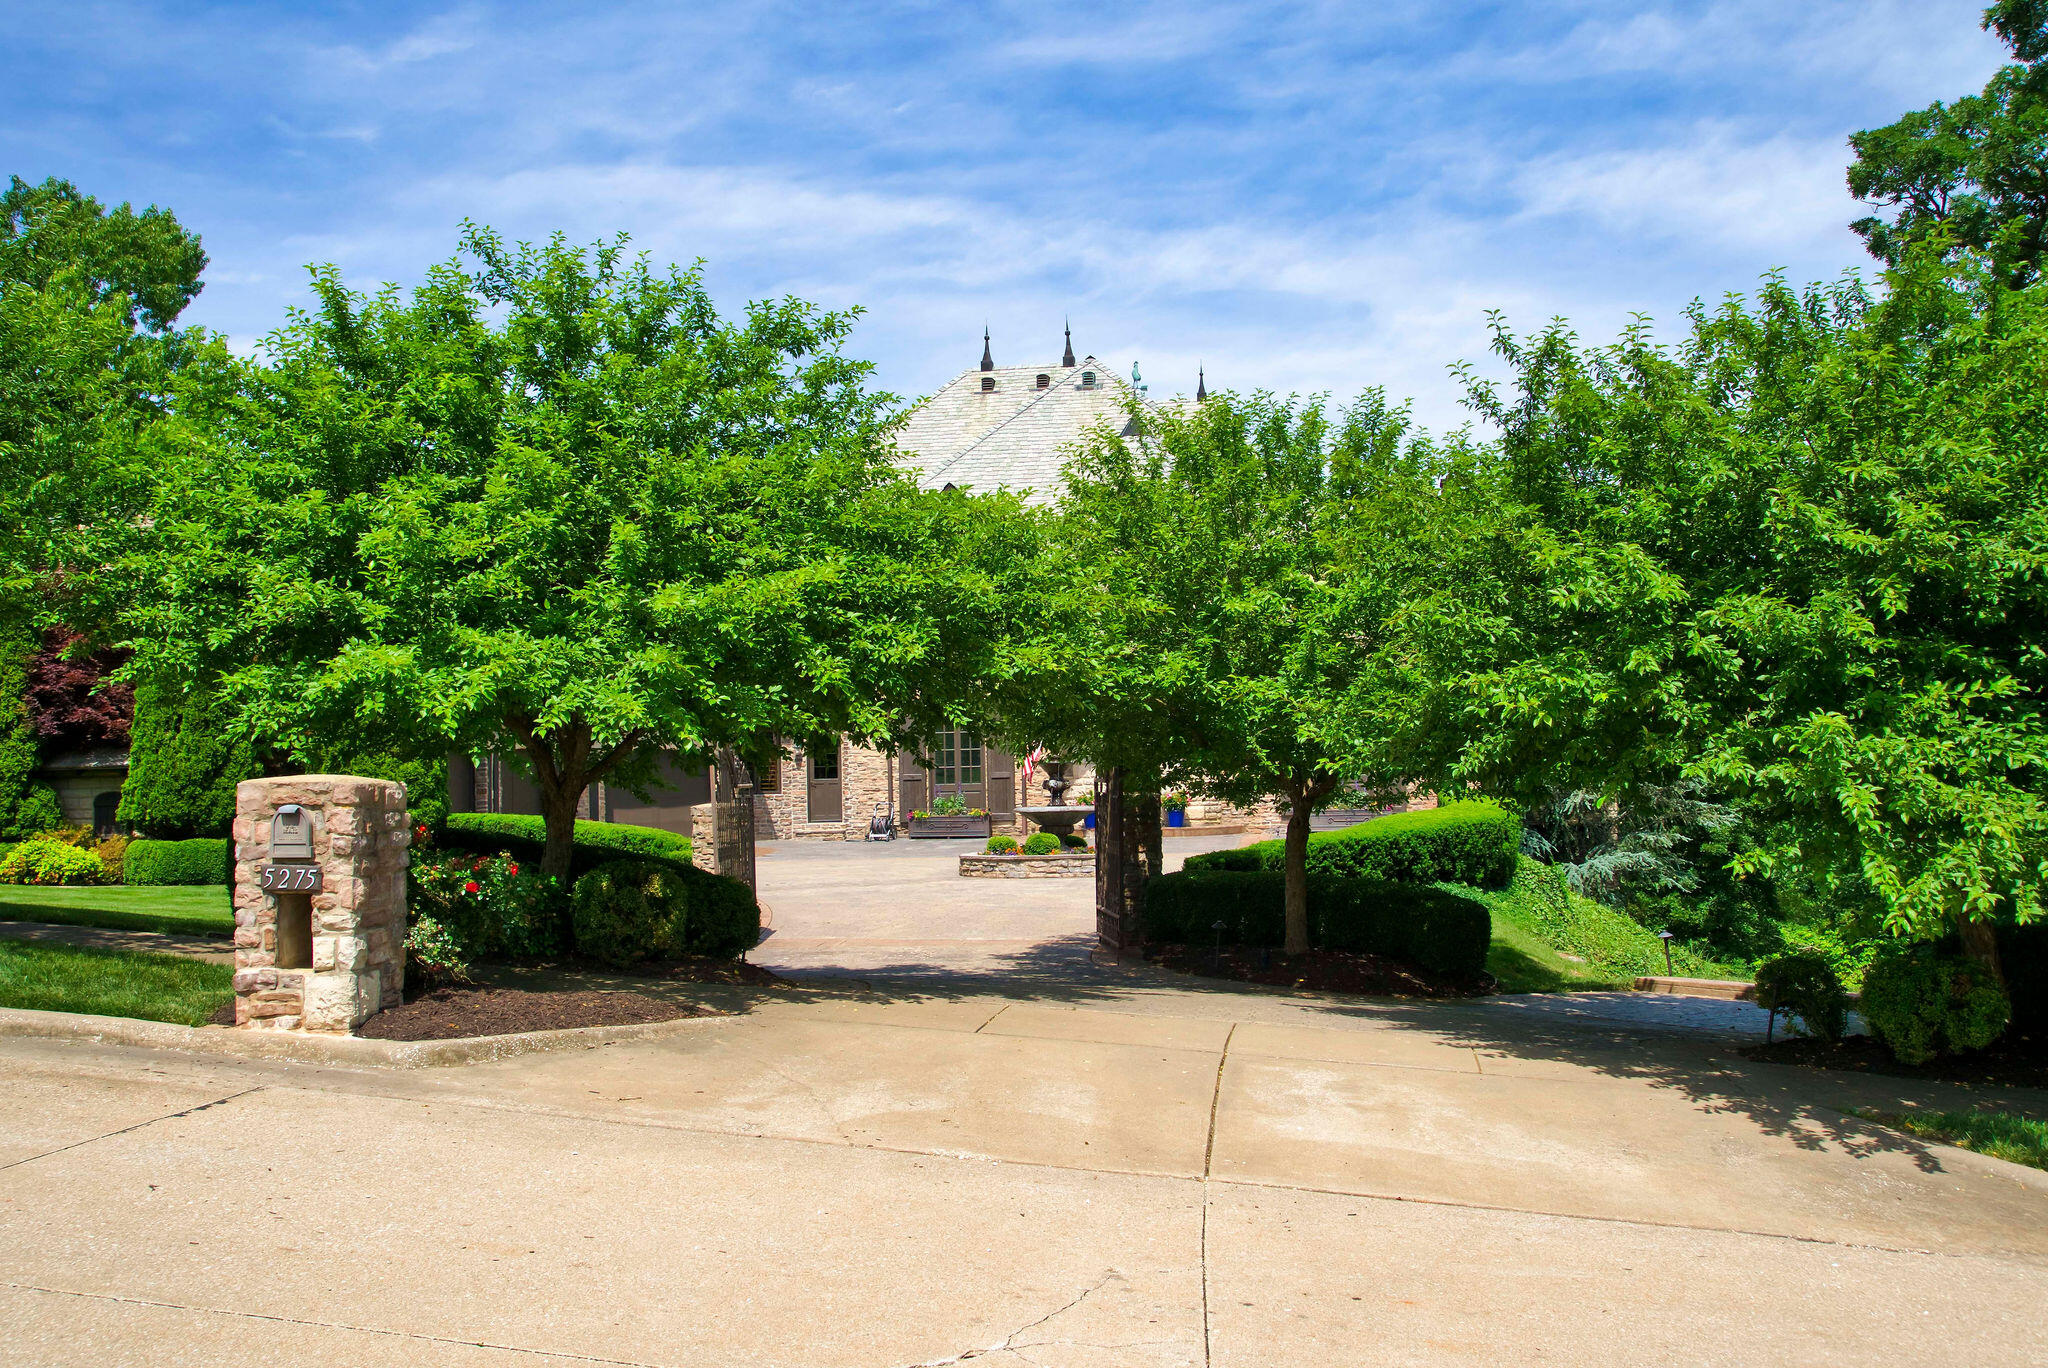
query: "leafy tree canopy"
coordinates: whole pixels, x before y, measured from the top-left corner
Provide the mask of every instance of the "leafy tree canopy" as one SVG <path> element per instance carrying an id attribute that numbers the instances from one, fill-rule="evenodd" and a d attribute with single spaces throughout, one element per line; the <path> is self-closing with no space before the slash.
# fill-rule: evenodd
<path id="1" fill-rule="evenodd" d="M 158 416 L 175 348 L 164 333 L 197 291 L 206 256 L 171 214 L 154 207 L 138 215 L 124 205 L 110 212 L 62 180 L 31 187 L 16 177 L 0 201 L 0 501 L 9 515 L 0 522 L 0 612 L 24 617 L 34 610 L 95 630 L 101 626 L 86 568 L 105 563 L 99 541 L 139 509 L 153 474 L 135 459 L 135 433 Z"/>
<path id="2" fill-rule="evenodd" d="M 89 306 L 116 305 L 130 329 L 139 325 L 151 332 L 166 332 L 202 288 L 201 276 L 208 261 L 198 237 L 185 231 L 173 214 L 154 205 L 137 214 L 126 202 L 110 210 L 66 181 L 53 178 L 33 187 L 16 176 L 0 199 L 0 281 L 24 283 L 41 291 L 64 277 L 80 291 Z"/>
<path id="3" fill-rule="evenodd" d="M 1310 815 L 1349 787 L 1383 788 L 1399 782 L 1385 760 L 1386 682 L 1398 674 L 1385 657 L 1390 622 L 1429 550 L 1422 528 L 1436 506 L 1437 455 L 1428 443 L 1407 440 L 1405 415 L 1374 394 L 1334 418 L 1322 402 L 1221 395 L 1193 408 L 1132 408 L 1129 436 L 1102 428 L 1069 465 L 1062 508 L 1064 552 L 1090 571 L 1079 612 L 1087 648 L 1073 655 L 1082 688 L 1057 690 L 1083 732 L 1069 742 L 1101 762 L 1163 765 L 1169 779 L 1242 805 L 1276 799 L 1288 816 L 1288 952 L 1307 950 L 1305 857 Z"/>
<path id="4" fill-rule="evenodd" d="M 331 267 L 313 273 L 317 306 L 268 339 L 266 360 L 245 363 L 210 344 L 178 375 L 177 417 L 152 432 L 152 450 L 177 470 L 136 563 L 138 668 L 195 678 L 218 673 L 246 728 L 301 756 L 357 744 L 424 755 L 436 747 L 515 753 L 532 770 L 546 811 L 549 871 L 566 875 L 576 800 L 593 781 L 645 784 L 663 748 L 697 760 L 726 745 L 758 760 L 780 743 L 848 737 L 887 745 L 898 729 L 935 730 L 1000 618 L 1002 565 L 1019 554 L 1009 500 L 922 493 L 893 463 L 891 399 L 866 388 L 869 367 L 840 351 L 854 318 L 790 300 L 752 304 L 737 322 L 719 317 L 696 270 L 659 273 L 610 246 L 510 245 L 472 226 L 460 261 L 435 268 L 411 295 L 351 293 Z"/>
<path id="5" fill-rule="evenodd" d="M 2048 5 L 2041 0 L 2001 0 L 1985 11 L 1983 25 L 2006 41 L 2020 62 L 2001 68 L 1980 93 L 1908 113 L 1890 125 L 1857 133 L 1850 139 L 1856 157 L 1847 174 L 1851 193 L 1881 211 L 1853 223 L 1873 255 L 1896 267 L 1917 244 L 1932 240 L 1989 255 L 2015 284 L 2037 277 L 2048 231 L 2048 73 Z"/>
<path id="6" fill-rule="evenodd" d="M 1584 348 L 1561 324 L 1530 340 L 1499 332 L 1497 348 L 1515 371 L 1509 392 L 1475 382 L 1472 402 L 1501 429 L 1481 475 L 1498 493 L 1494 528 L 1457 572 L 1467 590 L 1416 612 L 1414 644 L 1431 659 L 1430 721 L 1413 734 L 1443 770 L 1494 792 L 1528 795 L 1576 782 L 1617 795 L 1680 774 L 1739 804 L 1756 819 L 1759 842 L 1736 862 L 1751 871 L 1793 867 L 1876 898 L 1893 932 L 1933 937 L 1959 925 L 1981 948 L 1990 918 L 2038 919 L 2048 878 L 2048 726 L 2042 718 L 2048 618 L 2048 413 L 2039 402 L 2039 377 L 2048 371 L 2048 285 L 2009 291 L 1985 268 L 1912 261 L 1877 299 L 1853 282 L 1798 291 L 1772 278 L 1753 300 L 1694 307 L 1684 343 L 1661 349 L 1640 324 L 1609 348 Z"/>

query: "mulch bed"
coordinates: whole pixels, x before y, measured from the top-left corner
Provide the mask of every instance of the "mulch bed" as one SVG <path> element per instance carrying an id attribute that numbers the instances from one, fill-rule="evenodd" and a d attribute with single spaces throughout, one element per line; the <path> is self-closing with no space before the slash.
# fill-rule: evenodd
<path id="1" fill-rule="evenodd" d="M 1241 947 L 1223 947 L 1220 952 L 1208 947 L 1166 944 L 1147 947 L 1147 958 L 1154 963 L 1181 973 L 1260 984 L 1364 995 L 1445 998 L 1479 997 L 1492 991 L 1495 985 L 1488 975 L 1475 979 L 1453 979 L 1430 973 L 1405 962 L 1366 953 L 1318 950 L 1290 958 L 1280 952 Z"/>
<path id="2" fill-rule="evenodd" d="M 699 956 L 688 956 L 679 959 L 655 962 L 619 969 L 610 969 L 594 964 L 589 967 L 617 974 L 674 981 L 764 987 L 784 984 L 789 981 L 771 971 L 748 962 Z"/>
<path id="3" fill-rule="evenodd" d="M 717 1014 L 717 1009 L 628 990 L 530 990 L 478 984 L 434 987 L 423 991 L 409 983 L 405 1005 L 384 1010 L 357 1028 L 355 1035 L 368 1038 L 404 1041 L 436 1040 L 583 1027 L 650 1023 Z M 620 975 L 665 981 L 764 987 L 787 982 L 767 969 L 746 962 L 695 956 L 619 969 L 592 963 L 584 967 Z M 235 1004 L 231 998 L 208 1019 L 215 1025 L 235 1025 Z"/>
<path id="4" fill-rule="evenodd" d="M 2011 1033 L 1985 1050 L 1914 1065 L 1900 1063 L 1881 1042 L 1867 1035 L 1849 1036 L 1836 1046 L 1815 1038 L 1789 1038 L 1740 1050 L 1741 1056 L 1755 1061 L 1858 1072 L 1923 1080 L 1990 1086 L 2048 1087 L 2048 1041 L 2038 1036 Z"/>
<path id="5" fill-rule="evenodd" d="M 537 991 L 479 986 L 436 988 L 374 1016 L 357 1028 L 356 1034 L 367 1038 L 403 1041 L 438 1040 L 583 1027 L 642 1024 L 715 1014 L 710 1008 L 629 991 Z"/>

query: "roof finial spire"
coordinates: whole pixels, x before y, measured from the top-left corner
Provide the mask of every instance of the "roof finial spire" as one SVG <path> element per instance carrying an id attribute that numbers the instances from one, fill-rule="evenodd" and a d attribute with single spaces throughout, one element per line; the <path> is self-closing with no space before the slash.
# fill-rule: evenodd
<path id="1" fill-rule="evenodd" d="M 980 369 L 984 371 L 991 371 L 995 369 L 990 348 L 989 329 L 985 322 L 984 335 L 984 352 L 980 364 Z"/>
<path id="2" fill-rule="evenodd" d="M 1077 364 L 1074 354 L 1071 341 L 1071 329 L 1070 320 L 1065 320 L 1065 333 L 1066 343 L 1061 366 L 1071 368 Z"/>
<path id="3" fill-rule="evenodd" d="M 1198 403 L 1206 401 L 1208 394 L 1206 390 L 1204 369 L 1198 365 L 1198 387 L 1195 398 Z"/>

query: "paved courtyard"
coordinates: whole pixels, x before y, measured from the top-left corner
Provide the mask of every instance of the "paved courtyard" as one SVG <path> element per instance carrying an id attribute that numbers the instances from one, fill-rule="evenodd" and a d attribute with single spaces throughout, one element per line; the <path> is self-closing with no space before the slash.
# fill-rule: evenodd
<path id="1" fill-rule="evenodd" d="M 1954 1092 L 1750 1064 L 1718 1040 L 1462 1006 L 1347 1003 L 1154 982 L 991 985 L 725 992 L 737 1013 L 656 1041 L 415 1073 L 258 1063 L 74 1042 L 0 1041 L 0 1363 L 241 1365 L 276 1360 L 355 1364 L 905 1365 L 1810 1364 L 2015 1364 L 2048 1362 L 2048 1175 L 1906 1137 L 1846 1114 L 1851 1106 L 1954 1101 Z"/>
<path id="2" fill-rule="evenodd" d="M 1092 879 L 968 879 L 958 875 L 958 855 L 982 850 L 981 840 L 898 840 L 891 842 L 779 842 L 761 845 L 757 865 L 760 898 L 772 910 L 772 932 L 751 958 L 786 975 L 853 974 L 871 980 L 927 979 L 963 974 L 1046 980 L 1096 976 L 1089 963 L 1095 932 Z M 1259 833 L 1171 838 L 1163 846 L 1169 870 L 1198 851 L 1228 848 L 1263 838 Z"/>

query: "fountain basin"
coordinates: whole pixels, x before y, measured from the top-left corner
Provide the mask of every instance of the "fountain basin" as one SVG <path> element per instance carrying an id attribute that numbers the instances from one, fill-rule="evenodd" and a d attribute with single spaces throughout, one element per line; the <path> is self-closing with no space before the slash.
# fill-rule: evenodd
<path id="1" fill-rule="evenodd" d="M 1033 806 L 1018 806 L 1017 813 L 1035 823 L 1040 829 L 1063 838 L 1073 833 L 1074 828 L 1094 812 L 1092 807 L 1076 805 L 1037 805 Z"/>

